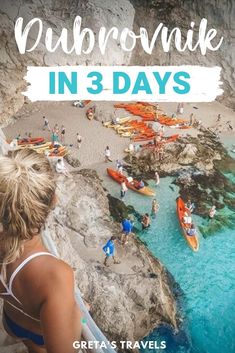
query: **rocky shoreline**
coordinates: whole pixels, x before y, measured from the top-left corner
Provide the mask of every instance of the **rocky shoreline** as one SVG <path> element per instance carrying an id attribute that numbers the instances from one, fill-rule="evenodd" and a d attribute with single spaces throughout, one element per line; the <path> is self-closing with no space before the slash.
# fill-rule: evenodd
<path id="1" fill-rule="evenodd" d="M 126 156 L 125 158 L 127 171 L 136 177 L 143 178 L 147 181 L 154 178 L 154 173 L 156 169 L 161 177 L 170 176 L 174 177 L 174 183 L 179 187 L 181 196 L 186 201 L 189 199 L 196 204 L 195 214 L 207 219 L 209 209 L 214 204 L 219 211 L 226 208 L 230 211 L 227 215 L 217 215 L 218 220 L 205 229 L 201 229 L 203 236 L 211 235 L 225 225 L 232 227 L 235 221 L 233 213 L 235 208 L 235 200 L 232 194 L 235 192 L 235 186 L 228 176 L 229 174 L 235 176 L 235 161 L 228 153 L 216 135 L 208 129 L 201 127 L 197 137 L 193 137 L 189 135 L 185 137 L 180 137 L 176 142 L 165 145 L 165 151 L 164 158 L 161 162 L 151 149 L 144 149 L 133 156 Z"/>
<path id="2" fill-rule="evenodd" d="M 110 267 L 103 266 L 104 254 L 101 247 L 113 235 L 121 236 L 119 224 L 113 220 L 110 213 L 107 192 L 103 188 L 101 181 L 95 171 L 85 169 L 74 173 L 70 179 L 59 175 L 57 182 L 58 205 L 49 216 L 46 225 L 57 246 L 60 257 L 71 265 L 74 270 L 75 278 L 84 300 L 89 303 L 91 315 L 99 327 L 110 341 L 137 341 L 145 337 L 155 328 L 161 325 L 167 325 L 177 332 L 181 322 L 177 305 L 177 286 L 169 273 L 163 266 L 150 252 L 140 240 L 133 236 L 125 247 L 118 241 L 117 246 L 117 255 L 121 263 L 116 265 L 110 263 Z M 20 351 L 24 352 L 24 348 L 11 340 L 6 339 L 6 335 L 2 328 L 1 332 L 1 342 L 6 352 L 16 352 Z"/>
<path id="3" fill-rule="evenodd" d="M 121 263 L 117 265 L 112 264 L 107 268 L 103 265 L 104 255 L 101 247 L 113 235 L 121 236 L 119 223 L 114 222 L 110 214 L 107 193 L 103 188 L 100 180 L 94 171 L 88 170 L 82 170 L 74 175 L 72 180 L 59 177 L 58 182 L 58 191 L 59 203 L 48 220 L 48 225 L 50 232 L 57 244 L 61 257 L 72 265 L 75 271 L 76 280 L 85 300 L 91 304 L 91 314 L 97 324 L 110 340 L 119 341 L 123 340 L 138 341 L 148 334 L 156 327 L 167 324 L 177 331 L 180 323 L 180 319 L 177 308 L 177 301 L 172 289 L 173 284 L 167 271 L 162 265 L 136 237 L 132 237 L 125 247 L 117 242 L 117 255 Z"/>

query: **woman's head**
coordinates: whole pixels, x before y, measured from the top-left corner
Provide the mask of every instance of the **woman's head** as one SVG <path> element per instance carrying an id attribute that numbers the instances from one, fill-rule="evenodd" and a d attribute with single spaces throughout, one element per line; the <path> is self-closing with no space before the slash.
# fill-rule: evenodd
<path id="1" fill-rule="evenodd" d="M 12 153 L 9 157 L 0 157 L 0 220 L 3 230 L 2 234 L 4 238 L 4 263 L 7 257 L 8 262 L 13 261 L 18 256 L 23 241 L 30 239 L 36 234 L 39 233 L 41 228 L 44 223 L 52 205 L 55 192 L 55 183 L 52 170 L 48 161 L 43 155 L 39 154 L 32 150 L 24 149 Z"/>

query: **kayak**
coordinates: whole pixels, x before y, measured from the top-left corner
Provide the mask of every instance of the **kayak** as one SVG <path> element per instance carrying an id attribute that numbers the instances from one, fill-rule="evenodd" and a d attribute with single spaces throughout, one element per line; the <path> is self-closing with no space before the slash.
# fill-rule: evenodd
<path id="1" fill-rule="evenodd" d="M 36 152 L 45 154 L 47 156 L 51 157 L 53 156 L 62 157 L 66 155 L 68 151 L 67 150 L 66 146 L 53 147 L 51 144 L 47 147 L 45 147 L 41 149 L 37 149 Z"/>
<path id="2" fill-rule="evenodd" d="M 191 236 L 187 235 L 187 229 L 184 224 L 183 219 L 185 213 L 187 210 L 188 215 L 191 216 L 191 212 L 190 211 L 186 206 L 184 202 L 181 197 L 178 197 L 176 201 L 177 203 L 177 212 L 179 223 L 181 227 L 183 235 L 189 246 L 195 252 L 199 250 L 199 244 L 198 237 L 197 235 Z"/>
<path id="3" fill-rule="evenodd" d="M 60 146 L 62 147 L 52 149 L 48 151 L 48 156 L 50 157 L 54 157 L 54 156 L 58 157 L 62 157 L 66 155 L 67 154 L 67 150 L 65 146 Z"/>
<path id="4" fill-rule="evenodd" d="M 133 134 L 132 132 L 125 132 L 118 134 L 122 137 L 126 137 L 130 138 L 134 135 Z"/>
<path id="5" fill-rule="evenodd" d="M 118 132 L 124 130 L 135 130 L 142 129 L 144 130 L 148 128 L 145 124 L 141 124 L 142 123 L 138 124 L 132 125 L 125 126 L 127 125 L 122 126 L 115 130 Z"/>
<path id="6" fill-rule="evenodd" d="M 134 191 L 143 195 L 150 196 L 154 196 L 155 194 L 155 192 L 151 189 L 147 187 L 141 188 L 142 189 L 138 189 L 134 186 L 138 184 L 138 180 L 134 180 L 131 182 L 128 181 L 127 177 L 116 171 L 110 168 L 107 168 L 107 172 L 110 177 L 120 184 L 124 181 L 128 189 L 130 189 Z"/>
<path id="7" fill-rule="evenodd" d="M 174 142 L 178 139 L 180 135 L 176 134 L 177 135 L 174 135 L 164 138 L 160 141 L 158 143 L 159 145 L 169 143 Z M 143 149 L 148 148 L 152 148 L 157 147 L 153 144 L 155 143 L 148 143 L 142 146 Z"/>
<path id="8" fill-rule="evenodd" d="M 125 132 L 129 132 L 133 133 L 137 135 L 148 135 L 153 134 L 153 131 L 152 130 L 140 127 L 138 128 L 134 127 L 134 128 L 123 130 L 117 130 L 117 133 L 120 134 L 124 133 Z"/>
<path id="9" fill-rule="evenodd" d="M 139 135 L 132 138 L 133 141 L 138 142 L 144 141 L 153 140 L 156 135 L 157 134 L 152 134 L 150 135 Z"/>
<path id="10" fill-rule="evenodd" d="M 31 145 L 40 144 L 44 142 L 44 138 L 40 137 L 36 137 L 34 138 L 22 139 L 18 141 L 18 145 Z"/>
<path id="11" fill-rule="evenodd" d="M 20 145 L 19 144 L 18 149 L 32 149 L 36 151 L 43 149 L 48 148 L 51 146 L 51 142 L 45 142 L 40 144 L 36 144 Z"/>
<path id="12" fill-rule="evenodd" d="M 105 122 L 104 121 L 103 126 L 108 127 L 115 127 L 117 125 L 121 125 L 130 120 L 132 119 L 130 117 L 126 117 L 124 118 L 120 118 L 117 124 L 113 124 L 113 121 L 112 120 L 107 122 Z"/>

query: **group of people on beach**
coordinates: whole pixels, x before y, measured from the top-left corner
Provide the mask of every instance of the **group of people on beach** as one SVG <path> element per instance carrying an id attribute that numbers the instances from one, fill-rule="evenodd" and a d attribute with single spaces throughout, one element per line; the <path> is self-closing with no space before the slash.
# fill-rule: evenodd
<path id="1" fill-rule="evenodd" d="M 60 142 L 62 144 L 66 143 L 65 142 L 65 136 L 66 130 L 64 124 L 63 126 L 62 124 L 60 129 L 58 123 L 56 123 L 52 129 L 51 129 L 49 121 L 44 115 L 43 117 L 43 125 L 42 129 L 51 132 L 51 140 L 53 145 L 54 145 Z"/>
<path id="2" fill-rule="evenodd" d="M 65 135 L 66 137 L 66 129 L 63 123 L 59 129 L 59 126 L 57 122 L 51 130 L 51 127 L 48 118 L 47 119 L 44 115 L 43 118 L 43 125 L 42 129 L 51 132 L 51 141 L 53 146 L 59 144 L 60 144 L 64 145 L 66 142 Z M 79 150 L 80 149 L 82 142 L 82 137 L 77 131 L 76 136 L 76 146 Z"/>

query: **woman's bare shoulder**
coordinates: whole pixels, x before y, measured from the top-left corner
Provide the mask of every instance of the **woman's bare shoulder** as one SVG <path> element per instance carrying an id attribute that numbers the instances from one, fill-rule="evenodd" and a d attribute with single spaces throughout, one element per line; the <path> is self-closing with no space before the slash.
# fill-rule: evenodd
<path id="1" fill-rule="evenodd" d="M 39 302 L 44 300 L 51 293 L 58 290 L 62 292 L 65 288 L 68 289 L 73 289 L 74 285 L 74 274 L 72 269 L 67 263 L 62 260 L 52 256 L 41 256 L 31 261 L 28 267 L 23 270 L 19 279 L 22 284 L 23 292 L 27 291 L 30 297 L 33 298 L 36 294 Z"/>
<path id="2" fill-rule="evenodd" d="M 54 256 L 41 256 L 31 261 L 31 262 L 28 267 L 27 276 L 31 276 L 30 275 L 38 277 L 44 277 L 45 279 L 49 279 L 54 281 L 63 279 L 64 277 L 68 277 L 73 276 L 73 271 L 72 269 L 67 263 L 60 259 Z"/>

